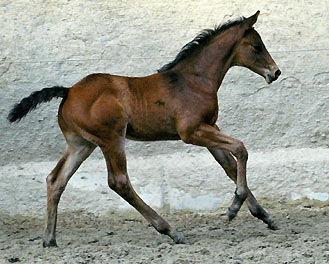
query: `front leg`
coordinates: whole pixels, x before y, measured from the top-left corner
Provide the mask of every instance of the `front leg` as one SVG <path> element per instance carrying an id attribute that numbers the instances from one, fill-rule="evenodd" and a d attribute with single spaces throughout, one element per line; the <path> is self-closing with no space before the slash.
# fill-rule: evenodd
<path id="1" fill-rule="evenodd" d="M 226 173 L 229 178 L 236 183 L 237 179 L 237 163 L 233 156 L 232 156 L 230 152 L 224 150 L 214 149 L 208 149 L 218 163 L 222 166 Z M 248 196 L 246 201 L 249 209 L 252 215 L 263 221 L 270 229 L 275 230 L 280 229 L 276 224 L 272 218 L 262 207 L 258 202 L 254 196 L 250 189 L 248 189 Z"/>
<path id="2" fill-rule="evenodd" d="M 213 149 L 221 149 L 226 150 L 230 152 L 236 157 L 237 161 L 237 174 L 236 185 L 237 187 L 232 205 L 228 209 L 227 213 L 229 220 L 232 220 L 237 214 L 248 195 L 248 189 L 246 175 L 246 168 L 248 156 L 248 153 L 242 141 L 233 138 L 228 136 L 223 133 L 215 126 L 212 126 L 204 123 L 192 128 L 188 127 L 180 126 L 179 129 L 179 133 L 181 138 L 185 143 L 202 146 Z"/>

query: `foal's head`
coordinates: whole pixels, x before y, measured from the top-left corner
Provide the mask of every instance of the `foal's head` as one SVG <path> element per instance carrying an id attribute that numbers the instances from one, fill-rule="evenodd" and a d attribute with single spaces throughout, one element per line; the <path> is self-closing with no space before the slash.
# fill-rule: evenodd
<path id="1" fill-rule="evenodd" d="M 245 67 L 264 77 L 267 83 L 271 83 L 276 80 L 277 80 L 281 73 L 278 67 L 267 50 L 260 36 L 253 27 L 257 20 L 259 14 L 259 10 L 256 14 L 246 19 L 241 25 L 244 34 L 235 49 L 234 60 L 232 64 Z"/>

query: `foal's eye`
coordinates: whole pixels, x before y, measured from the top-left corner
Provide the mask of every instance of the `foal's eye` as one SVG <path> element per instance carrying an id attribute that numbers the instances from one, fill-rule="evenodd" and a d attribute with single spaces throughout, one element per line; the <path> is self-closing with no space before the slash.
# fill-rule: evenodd
<path id="1" fill-rule="evenodd" d="M 259 44 L 253 44 L 252 46 L 256 53 L 260 53 L 262 50 L 262 46 Z"/>

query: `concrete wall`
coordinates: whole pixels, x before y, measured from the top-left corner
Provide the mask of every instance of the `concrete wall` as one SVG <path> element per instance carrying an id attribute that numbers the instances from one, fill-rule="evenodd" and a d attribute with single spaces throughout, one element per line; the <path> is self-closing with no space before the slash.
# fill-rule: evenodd
<path id="1" fill-rule="evenodd" d="M 269 85 L 260 77 L 245 69 L 235 68 L 230 70 L 219 92 L 220 110 L 218 124 L 224 132 L 242 140 L 250 151 L 258 153 L 306 148 L 324 150 L 329 147 L 329 38 L 329 0 L 309 1 L 284 1 L 274 0 L 268 1 L 244 0 L 224 1 L 205 0 L 195 1 L 182 0 L 160 1 L 82 1 L 2 0 L 0 4 L 0 115 L 0 165 L 19 163 L 58 160 L 65 149 L 64 140 L 57 125 L 56 117 L 59 101 L 54 101 L 43 105 L 18 124 L 10 125 L 5 119 L 12 105 L 35 90 L 56 85 L 71 86 L 89 73 L 100 72 L 133 76 L 143 76 L 153 73 L 164 64 L 172 60 L 183 45 L 192 39 L 201 30 L 240 16 L 250 16 L 260 9 L 261 13 L 256 26 L 265 44 L 284 74 L 276 83 Z M 137 160 L 142 157 L 157 165 L 156 155 L 187 155 L 195 157 L 206 152 L 199 147 L 187 146 L 180 142 L 137 143 L 129 141 L 127 145 L 128 159 Z M 328 174 L 328 166 L 315 173 L 320 178 Z M 102 157 L 96 150 L 93 159 Z M 329 185 L 321 183 L 319 189 Z M 321 158 L 320 164 L 328 164 Z M 329 160 L 327 152 L 324 159 Z"/>

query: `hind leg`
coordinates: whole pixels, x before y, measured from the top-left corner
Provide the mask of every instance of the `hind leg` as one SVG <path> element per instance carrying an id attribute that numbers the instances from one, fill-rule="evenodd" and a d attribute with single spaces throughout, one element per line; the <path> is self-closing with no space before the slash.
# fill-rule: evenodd
<path id="1" fill-rule="evenodd" d="M 126 157 L 123 149 L 124 145 L 125 138 L 122 136 L 114 136 L 107 142 L 105 146 L 101 147 L 106 161 L 108 172 L 108 183 L 109 187 L 117 193 L 145 217 L 145 218 L 159 233 L 167 235 L 172 238 L 175 243 L 186 243 L 184 236 L 178 233 L 161 217 L 150 207 L 140 198 L 133 188 L 129 179 L 127 172 L 126 161 Z"/>
<path id="2" fill-rule="evenodd" d="M 57 246 L 56 241 L 56 232 L 57 210 L 59 201 L 62 194 L 69 180 L 74 173 L 79 167 L 84 160 L 92 153 L 95 148 L 95 145 L 77 135 L 70 134 L 70 135 L 65 136 L 67 143 L 67 149 L 64 155 L 59 161 L 56 166 L 52 171 L 47 177 L 47 223 L 44 235 L 43 244 L 44 247 L 50 247 Z"/>
<path id="3" fill-rule="evenodd" d="M 237 162 L 229 152 L 224 150 L 214 149 L 208 149 L 210 152 L 212 154 L 218 163 L 222 166 L 229 178 L 231 178 L 236 184 L 237 180 Z M 270 229 L 274 230 L 278 229 L 278 228 L 274 221 L 268 213 L 261 207 L 249 188 L 247 191 L 248 195 L 246 200 L 249 209 L 252 215 L 258 218 L 268 225 Z M 228 212 L 229 219 L 230 217 L 230 209 Z"/>

